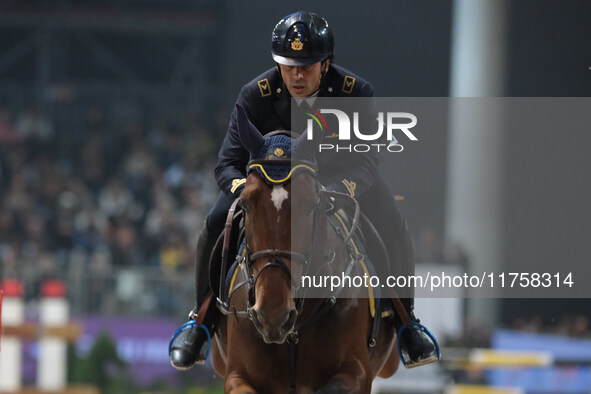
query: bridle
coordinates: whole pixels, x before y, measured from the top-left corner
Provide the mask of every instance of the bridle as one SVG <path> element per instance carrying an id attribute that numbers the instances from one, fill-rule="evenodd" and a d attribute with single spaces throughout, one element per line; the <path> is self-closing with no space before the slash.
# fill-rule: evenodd
<path id="1" fill-rule="evenodd" d="M 339 295 L 343 289 L 342 285 L 324 299 L 314 303 L 310 312 L 304 320 L 299 319 L 303 308 L 305 297 L 290 268 L 284 260 L 288 259 L 303 265 L 302 275 L 306 274 L 310 267 L 310 262 L 314 249 L 320 214 L 319 209 L 323 208 L 323 196 L 333 199 L 340 198 L 346 198 L 354 203 L 355 209 L 350 230 L 341 243 L 341 247 L 346 247 L 358 228 L 360 212 L 358 201 L 346 194 L 332 191 L 321 190 L 315 163 L 303 160 L 287 159 L 259 159 L 249 161 L 247 168 L 247 176 L 256 168 L 271 184 L 284 184 L 291 181 L 293 175 L 299 170 L 311 173 L 316 183 L 318 198 L 312 209 L 313 219 L 312 230 L 306 251 L 302 253 L 291 250 L 273 249 L 266 249 L 252 252 L 246 241 L 244 257 L 237 257 L 239 263 L 245 263 L 246 272 L 248 279 L 236 285 L 226 297 L 220 280 L 220 291 L 217 300 L 219 310 L 225 315 L 233 315 L 237 320 L 244 317 L 253 320 L 253 307 L 256 302 L 255 290 L 257 282 L 265 271 L 271 268 L 279 269 L 288 276 L 292 287 L 298 291 L 298 296 L 294 298 L 298 318 L 292 331 L 285 340 L 288 346 L 288 356 L 290 376 L 290 392 L 296 392 L 296 369 L 297 345 L 302 334 L 306 329 L 313 326 L 335 306 Z M 232 225 L 234 221 L 237 207 L 241 201 L 238 197 L 229 210 L 224 233 L 224 242 L 222 252 L 222 272 L 225 273 L 227 264 Z M 245 310 L 237 310 L 235 306 L 230 306 L 230 302 L 233 292 L 245 285 L 249 285 L 247 306 Z M 273 179 L 265 172 L 265 166 L 270 164 L 289 165 L 290 169 L 288 174 L 282 179 Z M 324 255 L 325 260 L 322 265 L 330 263 L 335 259 L 336 249 Z M 261 259 L 269 259 L 255 275 L 253 271 L 254 264 Z M 346 270 L 347 275 L 358 260 L 351 258 Z"/>
<path id="2" fill-rule="evenodd" d="M 298 296 L 294 299 L 298 315 L 302 310 L 305 298 L 300 285 L 285 260 L 288 259 L 303 266 L 301 271 L 302 275 L 306 274 L 310 268 L 310 263 L 315 244 L 319 221 L 319 210 L 323 205 L 324 198 L 337 199 L 348 199 L 354 204 L 355 208 L 350 230 L 340 243 L 341 247 L 346 247 L 358 228 L 360 212 L 358 201 L 346 194 L 334 191 L 320 190 L 316 164 L 310 161 L 290 158 L 264 158 L 249 161 L 247 168 L 247 176 L 256 169 L 270 184 L 281 185 L 291 182 L 292 177 L 300 171 L 310 173 L 313 177 L 319 190 L 318 199 L 313 206 L 313 225 L 308 245 L 304 253 L 291 250 L 273 249 L 265 249 L 252 252 L 246 242 L 244 255 L 237 257 L 239 263 L 244 263 L 248 278 L 234 286 L 230 294 L 225 296 L 223 286 L 223 281 L 220 281 L 220 289 L 217 301 L 218 307 L 223 314 L 233 316 L 237 319 L 242 318 L 251 318 L 251 310 L 256 302 L 255 292 L 256 284 L 263 272 L 271 268 L 278 268 L 288 276 L 292 287 L 298 291 Z M 225 273 L 228 265 L 231 233 L 234 220 L 242 201 L 239 197 L 234 202 L 228 213 L 224 233 L 224 241 L 222 251 L 222 272 Z M 335 304 L 342 288 L 338 288 L 310 314 L 310 318 L 303 322 L 298 322 L 299 328 L 296 333 L 304 326 L 309 326 L 318 319 Z M 234 292 L 244 285 L 249 285 L 248 296 L 248 303 L 245 310 L 237 310 L 235 306 L 230 306 L 230 300 Z M 289 173 L 281 179 L 272 179 L 264 168 L 269 165 L 279 165 L 290 166 Z M 253 267 L 256 262 L 264 258 L 269 259 L 255 275 Z M 329 263 L 334 258 L 336 251 L 334 250 L 324 256 Z M 353 268 L 351 263 L 349 269 Z"/>
<path id="3" fill-rule="evenodd" d="M 247 273 L 250 279 L 250 285 L 247 312 L 253 307 L 256 301 L 255 296 L 255 290 L 257 282 L 264 271 L 270 268 L 278 268 L 288 276 L 290 280 L 292 288 L 299 289 L 299 284 L 296 277 L 294 278 L 292 269 L 286 264 L 285 260 L 290 259 L 292 263 L 296 262 L 303 265 L 302 274 L 306 274 L 309 269 L 311 256 L 314 248 L 318 224 L 318 211 L 322 203 L 320 193 L 318 193 L 318 198 L 312 209 L 313 221 L 312 229 L 305 253 L 297 252 L 292 250 L 272 249 L 267 249 L 251 252 L 247 239 L 246 246 L 246 253 L 245 257 Z M 249 174 L 255 169 L 261 172 L 264 177 L 273 184 L 278 185 L 283 185 L 291 182 L 292 177 L 297 171 L 306 172 L 312 175 L 316 183 L 318 190 L 320 190 L 320 185 L 317 176 L 317 168 L 315 163 L 306 160 L 284 159 L 259 159 L 250 161 L 247 166 L 247 174 Z M 265 172 L 265 165 L 288 165 L 291 167 L 287 176 L 282 179 L 273 179 Z M 301 313 L 304 297 L 296 297 L 295 301 L 297 313 Z M 269 259 L 269 261 L 262 266 L 255 275 L 254 272 L 254 266 L 260 259 Z"/>
<path id="4" fill-rule="evenodd" d="M 255 324 L 253 309 L 256 302 L 255 286 L 263 273 L 272 268 L 278 269 L 288 277 L 292 287 L 296 292 L 294 299 L 297 315 L 293 328 L 287 335 L 285 341 L 288 349 L 289 379 L 290 394 L 296 392 L 296 372 L 298 343 L 303 333 L 313 326 L 334 307 L 343 289 L 342 285 L 311 304 L 305 310 L 302 318 L 302 311 L 305 298 L 302 294 L 306 291 L 300 287 L 299 278 L 294 278 L 294 263 L 303 266 L 299 272 L 303 275 L 307 274 L 311 267 L 311 258 L 319 259 L 318 272 L 333 262 L 341 249 L 348 249 L 344 255 L 349 257 L 345 262 L 344 274 L 349 275 L 359 260 L 360 254 L 354 255 L 348 245 L 359 227 L 360 211 L 358 202 L 348 194 L 321 189 L 316 163 L 288 158 L 266 158 L 251 160 L 247 165 L 247 177 L 255 170 L 268 185 L 283 185 L 291 181 L 293 177 L 301 171 L 310 173 L 314 180 L 318 198 L 314 203 L 311 211 L 312 217 L 312 228 L 305 252 L 272 248 L 252 251 L 245 236 L 244 247 L 235 259 L 242 267 L 237 268 L 233 275 L 238 274 L 241 282 L 234 285 L 234 276 L 227 291 L 223 286 L 224 281 L 220 279 L 220 289 L 217 300 L 218 308 L 224 315 L 234 316 L 237 322 L 241 318 L 249 319 Z M 321 219 L 330 214 L 326 211 L 338 212 L 339 206 L 336 199 L 347 199 L 353 203 L 355 208 L 351 222 L 351 229 L 347 232 L 348 223 L 337 227 L 331 219 L 325 220 L 328 226 L 332 225 L 335 232 L 339 235 L 340 242 L 326 253 L 319 253 L 317 235 Z M 223 239 L 221 276 L 225 275 L 232 236 L 232 226 L 238 219 L 245 220 L 245 210 L 237 211 L 242 202 L 240 197 L 234 201 L 229 211 L 223 235 Z M 233 293 L 244 286 L 248 286 L 246 309 L 240 310 L 230 303 Z M 373 319 L 370 337 L 368 341 L 368 347 L 375 347 L 379 319 Z M 289 172 L 284 169 L 277 172 L 281 175 L 273 179 L 264 167 L 273 165 L 288 166 Z M 255 274 L 255 265 L 262 259 L 267 260 Z M 291 263 L 291 267 L 287 264 L 288 259 Z"/>

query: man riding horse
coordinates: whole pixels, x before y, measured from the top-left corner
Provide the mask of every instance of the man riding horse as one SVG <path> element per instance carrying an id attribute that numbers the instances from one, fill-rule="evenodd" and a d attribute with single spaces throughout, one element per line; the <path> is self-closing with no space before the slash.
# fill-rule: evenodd
<path id="1" fill-rule="evenodd" d="M 300 11 L 287 16 L 278 22 L 272 33 L 272 56 L 277 65 L 254 79 L 243 87 L 236 102 L 245 109 L 251 123 L 264 135 L 276 130 L 291 130 L 291 98 L 322 97 L 373 97 L 374 90 L 369 82 L 334 63 L 334 41 L 332 32 L 326 20 L 318 15 L 304 11 Z M 397 207 L 393 195 L 379 173 L 377 156 L 370 154 L 353 155 L 356 163 L 340 164 L 338 154 L 332 155 L 328 152 L 318 162 L 323 184 L 327 189 L 347 193 L 358 200 L 362 210 L 374 224 L 380 234 L 391 236 L 385 242 L 393 271 L 400 275 L 414 275 L 414 268 L 411 243 L 406 224 Z M 221 191 L 206 220 L 198 241 L 196 256 L 196 306 L 189 315 L 189 319 L 195 319 L 210 290 L 208 261 L 216 240 L 223 229 L 228 210 L 243 189 L 249 153 L 242 145 L 237 130 L 237 109 L 233 110 L 229 127 L 219 154 L 219 161 L 214 173 Z M 207 356 L 209 333 L 196 325 L 188 324 L 173 338 L 169 351 L 170 361 L 175 368 L 185 370 L 196 364 L 204 364 Z M 409 325 L 401 332 L 399 340 L 402 352 L 408 356 L 407 367 L 417 366 L 438 361 L 438 352 L 432 338 L 419 326 Z M 199 318 L 210 331 L 218 318 L 214 303 Z M 414 298 L 402 298 L 402 303 L 411 320 L 416 321 L 413 311 Z M 397 329 L 404 324 L 399 316 L 396 322 Z"/>

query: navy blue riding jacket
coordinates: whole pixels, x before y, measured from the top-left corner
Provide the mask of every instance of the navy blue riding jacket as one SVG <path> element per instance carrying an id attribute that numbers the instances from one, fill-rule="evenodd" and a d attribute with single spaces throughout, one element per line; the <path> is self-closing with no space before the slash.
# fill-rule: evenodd
<path id="1" fill-rule="evenodd" d="M 276 66 L 255 78 L 243 87 L 236 101 L 244 107 L 251 122 L 263 135 L 276 130 L 291 130 L 291 97 Z M 354 153 L 346 156 L 341 152 L 324 151 L 317 157 L 320 181 L 331 189 L 346 192 L 355 197 L 359 196 L 373 184 L 376 176 L 379 159 L 377 154 L 365 153 Z M 237 129 L 237 114 L 234 108 L 224 141 L 219 153 L 219 158 L 215 173 L 218 185 L 227 195 L 237 194 L 241 191 L 246 172 L 246 167 L 249 160 L 249 152 L 242 146 Z M 328 71 L 323 77 L 318 96 L 323 97 L 372 97 L 375 90 L 368 81 L 337 65 L 330 64 Z"/>

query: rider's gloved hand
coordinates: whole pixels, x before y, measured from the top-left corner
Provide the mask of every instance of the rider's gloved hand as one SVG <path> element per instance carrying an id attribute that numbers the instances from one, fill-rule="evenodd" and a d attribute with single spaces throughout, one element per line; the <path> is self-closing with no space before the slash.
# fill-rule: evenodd
<path id="1" fill-rule="evenodd" d="M 330 182 L 326 185 L 325 190 L 332 191 L 333 191 L 346 194 L 350 196 L 354 196 L 348 188 L 347 188 L 343 182 L 348 182 L 345 180 L 339 180 L 331 182 Z"/>
<path id="2" fill-rule="evenodd" d="M 338 182 L 330 182 L 329 184 L 325 185 L 322 186 L 322 189 L 328 191 L 333 191 L 343 193 L 347 193 L 347 192 L 343 185 Z"/>

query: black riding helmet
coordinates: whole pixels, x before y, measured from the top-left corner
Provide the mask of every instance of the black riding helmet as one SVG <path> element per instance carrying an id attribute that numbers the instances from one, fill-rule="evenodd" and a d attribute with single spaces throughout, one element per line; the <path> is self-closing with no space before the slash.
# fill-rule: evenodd
<path id="1" fill-rule="evenodd" d="M 334 55 L 334 40 L 332 32 L 326 20 L 320 16 L 316 14 L 304 11 L 299 11 L 285 17 L 277 23 L 272 34 L 272 54 L 273 58 L 277 63 L 292 66 L 302 66 L 312 64 L 321 61 Z"/>

